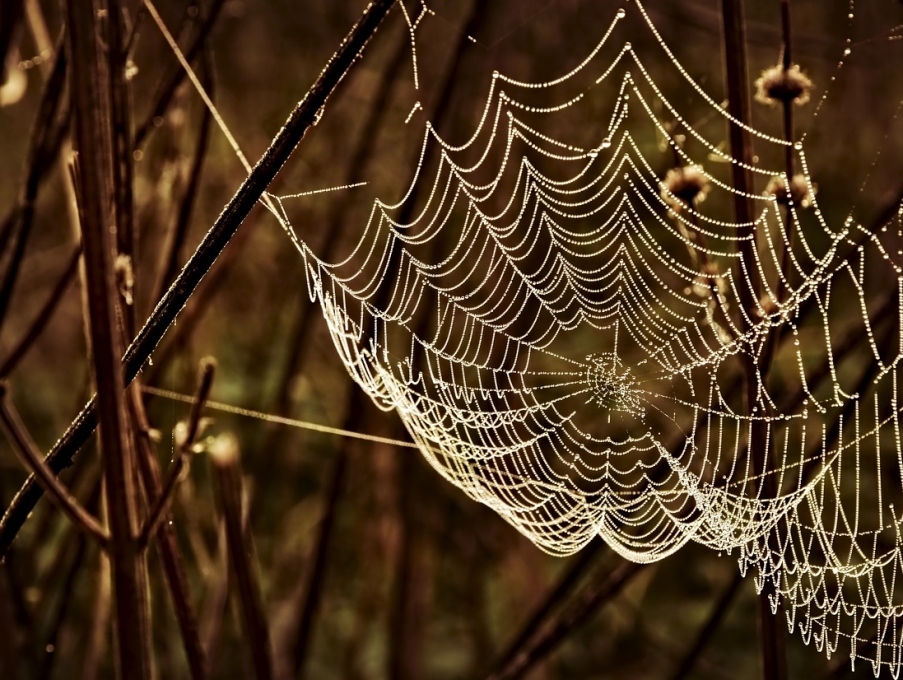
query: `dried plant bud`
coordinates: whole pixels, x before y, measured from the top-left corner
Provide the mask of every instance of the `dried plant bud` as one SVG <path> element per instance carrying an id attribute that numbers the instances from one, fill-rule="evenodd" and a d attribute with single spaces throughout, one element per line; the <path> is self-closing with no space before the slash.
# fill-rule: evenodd
<path id="1" fill-rule="evenodd" d="M 786 186 L 785 176 L 776 176 L 772 177 L 766 189 L 766 195 L 774 197 L 779 204 L 786 205 L 792 203 L 795 207 L 806 208 L 812 206 L 812 199 L 815 188 L 813 184 L 811 192 L 810 185 L 806 180 L 805 176 L 801 174 L 797 174 L 790 180 L 790 188 L 789 195 Z"/>
<path id="2" fill-rule="evenodd" d="M 116 258 L 114 268 L 119 291 L 126 305 L 133 305 L 134 276 L 131 258 L 127 255 L 120 253 Z"/>
<path id="3" fill-rule="evenodd" d="M 709 190 L 709 180 L 699 165 L 693 165 L 669 169 L 661 184 L 662 190 L 660 195 L 676 212 L 685 205 L 693 206 L 704 199 Z"/>
<path id="4" fill-rule="evenodd" d="M 762 103 L 772 105 L 778 102 L 793 102 L 798 105 L 803 105 L 809 101 L 812 87 L 812 80 L 802 72 L 798 65 L 793 65 L 786 71 L 782 65 L 777 65 L 764 70 L 756 82 L 756 100 Z"/>
<path id="5" fill-rule="evenodd" d="M 240 457 L 238 441 L 233 435 L 226 433 L 217 436 L 208 446 L 208 452 L 214 464 L 220 467 L 227 467 L 237 465 Z"/>

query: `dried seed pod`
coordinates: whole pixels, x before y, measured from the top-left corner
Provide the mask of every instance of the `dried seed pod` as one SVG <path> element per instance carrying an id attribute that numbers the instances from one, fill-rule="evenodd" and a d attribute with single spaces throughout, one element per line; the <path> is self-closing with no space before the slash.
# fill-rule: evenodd
<path id="1" fill-rule="evenodd" d="M 812 200 L 815 187 L 810 190 L 810 185 L 806 180 L 805 176 L 801 174 L 797 174 L 790 181 L 790 189 L 788 193 L 784 176 L 775 176 L 771 178 L 765 192 L 769 196 L 773 196 L 779 204 L 786 205 L 792 203 L 795 207 L 804 208 L 809 208 L 812 204 Z"/>
<path id="2" fill-rule="evenodd" d="M 704 199 L 709 190 L 709 180 L 699 165 L 692 165 L 669 169 L 661 185 L 661 197 L 676 211 L 680 210 L 684 205 L 694 206 Z"/>
<path id="3" fill-rule="evenodd" d="M 767 318 L 779 311 L 777 302 L 770 296 L 766 295 L 761 298 L 759 302 L 760 310 L 757 310 L 757 314 L 762 318 Z"/>
<path id="4" fill-rule="evenodd" d="M 756 89 L 756 100 L 765 104 L 773 105 L 779 102 L 792 102 L 798 105 L 803 105 L 809 101 L 813 84 L 810 78 L 802 72 L 798 65 L 792 65 L 786 71 L 782 65 L 776 65 L 764 70 L 755 83 Z"/>

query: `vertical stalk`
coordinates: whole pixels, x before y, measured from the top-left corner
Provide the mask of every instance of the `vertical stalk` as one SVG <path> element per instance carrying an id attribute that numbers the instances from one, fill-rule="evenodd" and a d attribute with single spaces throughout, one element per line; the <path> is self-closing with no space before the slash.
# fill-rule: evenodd
<path id="1" fill-rule="evenodd" d="M 794 174 L 794 134 L 793 111 L 794 101 L 785 99 L 782 103 L 784 139 L 787 143 L 785 150 L 786 194 L 789 198 Z M 786 291 L 788 278 L 790 274 L 790 258 L 793 240 L 793 232 L 791 225 L 792 212 L 788 203 L 784 208 L 785 217 L 784 221 L 785 237 L 785 243 L 781 261 L 781 275 L 778 281 L 776 296 L 777 301 L 781 301 Z M 782 63 L 785 77 L 792 65 L 791 15 L 790 10 L 790 0 L 780 0 L 783 38 Z"/>
<path id="2" fill-rule="evenodd" d="M 741 306 L 741 329 L 746 333 L 755 318 L 760 296 L 760 283 L 753 268 L 756 262 L 755 230 L 752 221 L 752 211 L 748 195 L 752 193 L 752 183 L 746 166 L 751 165 L 753 155 L 749 130 L 741 125 L 748 125 L 751 119 L 744 12 L 742 0 L 721 0 L 724 38 L 724 54 L 728 95 L 728 110 L 733 119 L 729 127 L 731 153 L 735 161 L 732 165 L 735 221 L 739 224 L 738 233 L 741 265 L 745 264 L 746 272 L 740 271 L 737 276 Z M 786 680 L 785 633 L 782 620 L 771 612 L 771 600 L 776 597 L 776 585 L 769 575 L 759 596 L 759 618 L 763 676 L 769 680 Z M 770 455 L 764 420 L 750 420 L 748 447 L 757 480 L 761 480 L 757 495 L 763 499 L 775 498 L 778 493 L 775 476 L 768 471 Z M 750 347 L 744 356 L 746 411 L 749 415 L 757 406 L 761 372 L 766 374 L 770 366 L 759 364 Z"/>
<path id="3" fill-rule="evenodd" d="M 111 43 L 106 14 L 121 11 L 115 0 L 108 4 L 83 0 L 66 0 L 67 37 L 72 73 L 72 92 L 81 204 L 80 214 L 85 253 L 90 329 L 97 394 L 97 414 L 102 425 L 99 437 L 103 463 L 105 492 L 110 524 L 110 550 L 113 592 L 115 662 L 117 677 L 150 680 L 152 673 L 146 611 L 146 574 L 135 538 L 137 527 L 137 493 L 131 449 L 127 440 L 127 420 L 123 397 L 125 382 L 120 358 L 123 352 L 113 261 L 113 235 L 117 230 L 115 198 L 117 172 L 112 112 L 113 99 L 109 52 L 120 47 Z"/>
<path id="4" fill-rule="evenodd" d="M 271 680 L 274 676 L 269 630 L 257 570 L 251 532 L 243 527 L 243 496 L 238 444 L 232 436 L 220 436 L 210 448 L 209 452 L 213 466 L 215 489 L 226 532 L 226 545 L 238 595 L 243 628 L 251 653 L 251 659 L 254 675 L 259 680 Z"/>

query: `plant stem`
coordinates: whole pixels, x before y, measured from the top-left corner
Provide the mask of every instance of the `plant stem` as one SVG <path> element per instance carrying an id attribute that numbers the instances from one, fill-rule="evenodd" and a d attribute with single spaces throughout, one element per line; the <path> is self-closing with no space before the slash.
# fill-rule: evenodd
<path id="1" fill-rule="evenodd" d="M 374 0 L 325 67 L 305 97 L 296 107 L 263 156 L 226 206 L 164 297 L 159 303 L 123 357 L 126 383 L 133 380 L 185 304 L 268 186 L 313 124 L 330 95 L 359 56 L 395 0 Z M 91 398 L 47 456 L 47 463 L 56 473 L 68 466 L 96 427 L 98 403 L 96 398 Z M 0 523 L 0 560 L 43 493 L 31 477 L 17 494 Z"/>
<path id="2" fill-rule="evenodd" d="M 109 515 L 117 677 L 150 680 L 152 673 L 146 612 L 146 571 L 136 543 L 138 493 L 135 487 L 134 462 L 127 436 L 127 420 L 123 396 L 125 383 L 119 358 L 122 354 L 113 259 L 112 235 L 116 228 L 116 213 L 111 214 L 110 207 L 114 205 L 117 178 L 112 110 L 113 104 L 111 61 L 109 53 L 120 49 L 122 45 L 111 43 L 105 15 L 122 11 L 115 0 L 108 7 L 84 0 L 67 0 L 66 11 L 68 46 L 72 71 L 72 90 L 75 131 L 79 161 L 80 216 L 85 251 L 91 342 L 97 391 L 97 408 L 102 426 L 100 433 L 106 499 Z"/>

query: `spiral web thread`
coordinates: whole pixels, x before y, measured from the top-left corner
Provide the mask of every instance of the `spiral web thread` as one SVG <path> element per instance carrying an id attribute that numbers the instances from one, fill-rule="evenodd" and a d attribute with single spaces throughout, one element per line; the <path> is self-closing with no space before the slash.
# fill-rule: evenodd
<path id="1" fill-rule="evenodd" d="M 703 162 L 741 163 L 696 131 L 659 89 L 630 43 L 616 44 L 622 8 L 593 52 L 571 72 L 548 82 L 528 83 L 495 73 L 473 138 L 458 147 L 447 143 L 427 124 L 419 165 L 405 198 L 393 206 L 377 200 L 355 250 L 342 262 L 323 262 L 292 230 L 284 201 L 311 193 L 264 197 L 302 255 L 312 299 L 319 300 L 335 346 L 349 373 L 381 409 L 397 412 L 420 451 L 438 472 L 474 499 L 491 507 L 543 550 L 558 555 L 573 554 L 598 535 L 625 558 L 645 563 L 661 560 L 691 540 L 737 556 L 741 570 L 753 569 L 759 589 L 772 581 L 791 627 L 826 653 L 842 652 L 899 673 L 902 661 L 897 626 L 903 599 L 896 582 L 901 573 L 900 501 L 903 464 L 898 386 L 903 338 L 903 211 L 873 232 L 849 218 L 841 225 L 829 225 L 817 205 L 802 143 L 792 147 L 807 201 L 755 194 L 753 261 L 741 256 L 744 227 L 724 217 L 735 190 Z M 610 117 L 591 144 L 562 141 L 542 132 L 549 119 L 595 104 L 608 105 Z M 654 171 L 641 141 L 662 138 L 681 168 L 711 189 L 705 210 Z M 669 59 L 676 73 L 715 115 L 741 126 L 688 75 L 665 45 L 639 1 L 629 4 Z M 763 158 L 782 158 L 788 142 L 746 126 Z M 770 375 L 753 375 L 755 401 L 744 403 L 744 370 L 774 355 Z M 784 175 L 783 167 L 746 166 L 759 185 Z M 753 310 L 739 303 L 746 291 L 759 293 Z M 426 163 L 431 145 L 439 150 L 438 163 Z M 619 94 L 599 103 L 612 83 Z"/>

